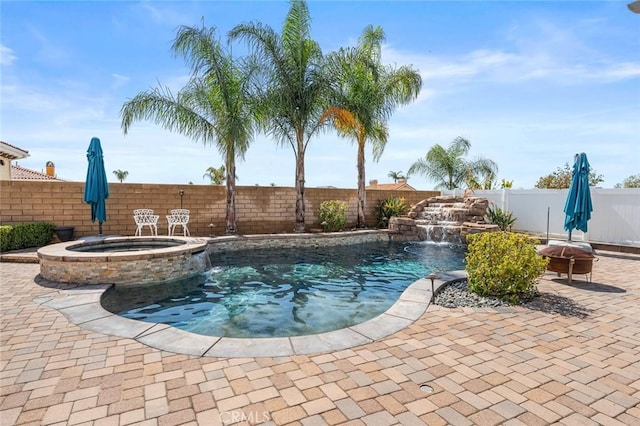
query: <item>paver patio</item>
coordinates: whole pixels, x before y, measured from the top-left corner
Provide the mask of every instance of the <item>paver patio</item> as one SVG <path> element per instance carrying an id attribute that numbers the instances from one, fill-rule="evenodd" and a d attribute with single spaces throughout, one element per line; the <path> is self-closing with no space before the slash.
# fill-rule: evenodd
<path id="1" fill-rule="evenodd" d="M 430 307 L 419 319 L 400 331 L 368 344 L 334 352 L 292 356 L 251 358 L 218 358 L 183 355 L 155 349 L 135 340 L 92 332 L 68 321 L 61 313 L 40 304 L 43 297 L 55 290 L 37 283 L 39 264 L 0 263 L 1 301 L 0 417 L 2 425 L 26 424 L 95 425 L 259 424 L 476 425 L 564 424 L 569 425 L 640 425 L 640 256 L 599 251 L 592 284 L 577 276 L 571 286 L 551 272 L 544 275 L 538 288 L 543 294 L 537 306 L 488 309 Z M 426 383 L 433 392 L 420 389 Z"/>

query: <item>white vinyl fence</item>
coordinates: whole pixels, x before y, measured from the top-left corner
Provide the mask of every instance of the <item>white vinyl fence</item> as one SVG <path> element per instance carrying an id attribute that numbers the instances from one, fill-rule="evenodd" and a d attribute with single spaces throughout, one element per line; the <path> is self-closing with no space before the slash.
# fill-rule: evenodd
<path id="1" fill-rule="evenodd" d="M 486 198 L 504 211 L 510 211 L 517 220 L 513 226 L 514 230 L 539 234 L 545 238 L 547 234 L 552 239 L 568 239 L 568 232 L 564 230 L 564 207 L 568 193 L 567 189 L 558 190 L 544 189 L 507 189 L 503 190 L 480 190 L 474 191 L 474 196 Z M 571 236 L 573 241 L 587 241 L 640 246 L 640 189 L 636 188 L 622 189 L 613 189 L 591 188 L 593 210 L 591 219 L 588 223 L 588 232 L 573 230 Z"/>

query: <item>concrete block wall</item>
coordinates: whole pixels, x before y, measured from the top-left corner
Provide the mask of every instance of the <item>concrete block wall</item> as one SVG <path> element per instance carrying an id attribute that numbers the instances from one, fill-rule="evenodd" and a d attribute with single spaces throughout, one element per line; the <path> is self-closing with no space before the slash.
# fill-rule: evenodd
<path id="1" fill-rule="evenodd" d="M 189 230 L 192 236 L 224 235 L 225 231 L 225 213 L 226 195 L 224 186 L 159 184 L 109 183 L 110 197 L 106 200 L 107 220 L 103 225 L 103 234 L 129 236 L 134 235 L 136 227 L 133 218 L 133 209 L 151 208 L 159 215 L 158 235 L 167 235 L 166 217 L 172 209 L 181 207 L 179 191 L 183 189 L 182 207 L 190 210 Z M 0 181 L 0 224 L 15 224 L 38 221 L 50 222 L 57 226 L 74 226 L 74 238 L 98 234 L 98 222 L 92 223 L 90 206 L 84 203 L 84 182 L 31 181 Z M 242 234 L 288 233 L 293 231 L 295 219 L 295 187 L 241 186 L 236 188 L 237 230 Z M 357 193 L 356 189 L 305 188 L 305 221 L 307 229 L 318 228 L 318 209 L 322 201 L 340 199 L 348 204 L 347 217 L 349 226 L 355 226 L 357 211 Z M 375 227 L 374 208 L 377 202 L 390 196 L 404 197 L 409 206 L 440 193 L 436 191 L 403 191 L 369 190 L 367 194 L 367 226 Z M 145 236 L 150 232 L 145 228 Z"/>

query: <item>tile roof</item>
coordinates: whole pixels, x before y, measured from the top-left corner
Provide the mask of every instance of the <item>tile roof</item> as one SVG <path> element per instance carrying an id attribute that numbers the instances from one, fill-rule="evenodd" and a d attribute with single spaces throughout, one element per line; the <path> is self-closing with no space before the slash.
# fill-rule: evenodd
<path id="1" fill-rule="evenodd" d="M 370 189 L 377 190 L 402 190 L 415 191 L 416 189 L 409 185 L 406 180 L 402 180 L 395 183 L 382 184 L 371 182 L 371 185 L 365 187 L 365 189 L 370 190 Z"/>
<path id="2" fill-rule="evenodd" d="M 33 170 L 22 167 L 18 165 L 11 165 L 11 180 L 44 180 L 63 181 L 55 177 L 48 176 L 47 174 Z"/>

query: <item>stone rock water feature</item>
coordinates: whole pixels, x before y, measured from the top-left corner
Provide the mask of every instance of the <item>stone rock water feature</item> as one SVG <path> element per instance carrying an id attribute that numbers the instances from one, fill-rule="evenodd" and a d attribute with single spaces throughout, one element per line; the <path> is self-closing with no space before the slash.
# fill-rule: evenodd
<path id="1" fill-rule="evenodd" d="M 413 206 L 406 217 L 394 217 L 390 219 L 389 230 L 400 239 L 407 239 L 422 240 L 438 242 L 460 243 L 466 243 L 466 236 L 473 233 L 499 231 L 499 226 L 486 223 L 485 216 L 488 206 L 488 199 L 477 197 L 447 196 L 436 196 L 419 202 Z"/>

